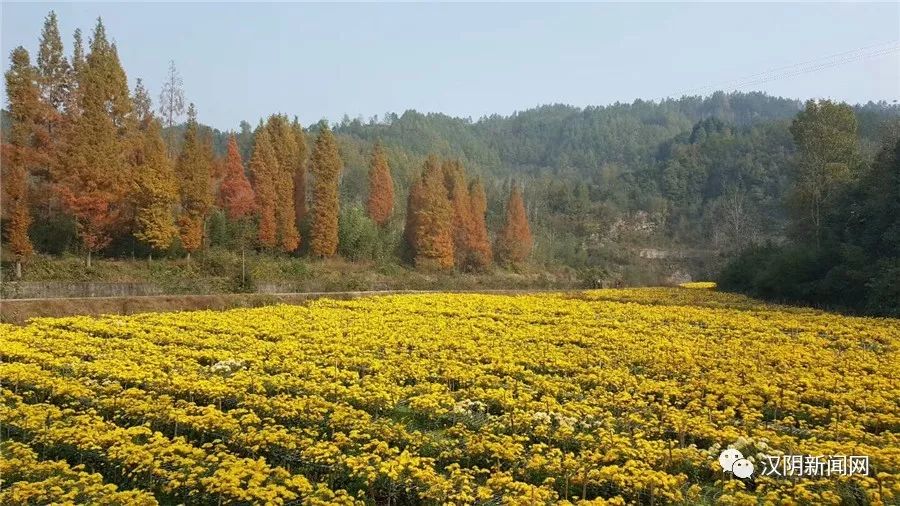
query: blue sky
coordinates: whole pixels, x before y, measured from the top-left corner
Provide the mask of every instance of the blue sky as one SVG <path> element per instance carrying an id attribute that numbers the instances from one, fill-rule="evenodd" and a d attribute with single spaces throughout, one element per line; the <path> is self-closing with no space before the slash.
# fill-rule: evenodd
<path id="1" fill-rule="evenodd" d="M 109 36 L 116 42 L 130 82 L 141 76 L 156 99 L 170 59 L 174 59 L 183 76 L 187 98 L 196 103 L 201 121 L 221 129 L 234 129 L 243 118 L 254 124 L 260 117 L 277 111 L 299 116 L 306 125 L 325 117 L 334 121 L 345 115 L 366 117 L 411 109 L 477 118 L 492 113 L 508 114 L 541 104 L 562 102 L 580 106 L 677 96 L 688 90 L 730 89 L 745 76 L 864 47 L 883 48 L 900 39 L 900 3 L 808 4 L 676 4 L 430 4 L 64 3 L 2 3 L 2 48 L 6 70 L 10 49 L 23 44 L 34 56 L 44 16 L 51 8 L 57 12 L 67 52 L 71 52 L 71 35 L 78 26 L 89 36 L 98 15 L 102 16 Z M 743 87 L 794 98 L 831 98 L 853 102 L 900 99 L 900 52 Z"/>

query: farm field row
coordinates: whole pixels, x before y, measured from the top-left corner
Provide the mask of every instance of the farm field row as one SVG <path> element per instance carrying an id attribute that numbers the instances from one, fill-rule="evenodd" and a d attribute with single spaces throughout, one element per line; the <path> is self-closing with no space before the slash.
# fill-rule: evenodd
<path id="1" fill-rule="evenodd" d="M 773 306 L 699 286 L 688 288 L 654 288 L 525 295 L 430 294 L 377 297 L 343 301 L 320 299 L 303 306 L 113 316 L 36 319 L 26 326 L 0 325 L 0 418 L 2 445 L 0 503 L 215 504 L 248 503 L 291 504 L 740 504 L 759 503 L 892 504 L 900 501 L 900 321 L 842 316 L 813 310 Z M 868 456 L 868 473 L 804 477 L 754 476 L 742 480 L 720 468 L 718 456 L 728 446 L 739 451 L 760 470 L 767 455 Z"/>

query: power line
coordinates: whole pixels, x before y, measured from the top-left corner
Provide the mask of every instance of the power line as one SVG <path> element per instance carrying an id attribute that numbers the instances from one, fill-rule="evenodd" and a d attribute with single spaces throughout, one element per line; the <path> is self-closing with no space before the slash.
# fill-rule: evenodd
<path id="1" fill-rule="evenodd" d="M 765 77 L 755 80 L 748 81 L 740 84 L 738 87 L 744 87 L 796 76 L 810 73 L 854 62 L 863 61 L 888 55 L 894 52 L 900 51 L 900 46 L 897 46 L 873 52 L 830 62 L 826 62 L 784 73 Z"/>
<path id="2" fill-rule="evenodd" d="M 818 62 L 820 60 L 828 60 L 840 57 L 851 56 L 855 54 L 873 49 L 877 50 L 889 46 L 895 45 L 900 41 L 894 40 L 851 50 L 845 51 L 822 57 L 812 59 L 797 63 L 774 68 L 768 71 L 748 76 L 741 79 L 748 79 L 762 75 L 801 66 Z"/>
<path id="3" fill-rule="evenodd" d="M 814 72 L 854 62 L 885 56 L 900 50 L 900 41 L 892 41 L 873 45 L 833 54 L 775 68 L 765 71 L 745 76 L 741 78 L 687 90 L 680 92 L 677 96 L 691 95 L 712 89 L 738 89 Z"/>

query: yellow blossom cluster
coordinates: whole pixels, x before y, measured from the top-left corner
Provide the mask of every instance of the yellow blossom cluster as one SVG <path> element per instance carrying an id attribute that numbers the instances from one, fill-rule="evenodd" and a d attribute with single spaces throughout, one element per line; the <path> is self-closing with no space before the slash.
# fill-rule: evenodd
<path id="1" fill-rule="evenodd" d="M 900 503 L 900 325 L 897 320 L 841 316 L 814 310 L 765 305 L 747 298 L 705 290 L 654 288 L 529 295 L 421 294 L 338 301 L 322 299 L 305 306 L 34 320 L 22 327 L 0 324 L 0 423 L 3 433 L 0 503 L 209 504 L 763 504 Z M 870 474 L 796 479 L 759 476 L 742 480 L 720 469 L 717 451 L 736 447 L 758 463 L 762 454 L 866 455 L 870 462 Z"/>
<path id="2" fill-rule="evenodd" d="M 689 282 L 681 283 L 679 286 L 683 288 L 694 289 L 715 289 L 717 286 L 715 282 L 703 281 L 698 282 Z"/>

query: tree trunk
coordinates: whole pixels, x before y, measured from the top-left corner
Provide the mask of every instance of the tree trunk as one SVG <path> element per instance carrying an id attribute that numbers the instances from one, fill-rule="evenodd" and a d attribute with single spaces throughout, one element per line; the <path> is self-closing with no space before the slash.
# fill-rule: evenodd
<path id="1" fill-rule="evenodd" d="M 87 268 L 91 268 L 92 264 L 91 262 L 92 258 L 92 254 L 91 250 L 88 250 L 87 255 L 86 262 L 86 266 Z"/>
<path id="2" fill-rule="evenodd" d="M 16 279 L 21 279 L 22 275 L 22 264 L 21 259 L 17 259 L 15 263 L 15 273 Z"/>

